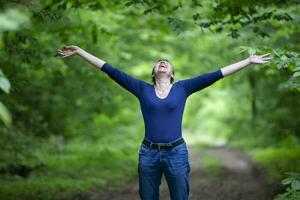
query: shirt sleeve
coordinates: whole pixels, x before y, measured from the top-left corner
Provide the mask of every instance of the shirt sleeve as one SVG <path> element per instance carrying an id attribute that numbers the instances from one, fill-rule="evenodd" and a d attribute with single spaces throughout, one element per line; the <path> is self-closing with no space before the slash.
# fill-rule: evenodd
<path id="1" fill-rule="evenodd" d="M 202 74 L 193 78 L 182 80 L 181 81 L 187 96 L 188 96 L 211 85 L 218 80 L 224 77 L 222 73 L 221 69 L 219 69 L 215 71 Z"/>
<path id="2" fill-rule="evenodd" d="M 145 84 L 145 82 L 141 80 L 135 78 L 116 68 L 107 63 L 106 63 L 101 67 L 101 71 L 105 72 L 105 73 L 117 83 L 124 88 L 139 98 L 141 94 L 143 84 Z"/>

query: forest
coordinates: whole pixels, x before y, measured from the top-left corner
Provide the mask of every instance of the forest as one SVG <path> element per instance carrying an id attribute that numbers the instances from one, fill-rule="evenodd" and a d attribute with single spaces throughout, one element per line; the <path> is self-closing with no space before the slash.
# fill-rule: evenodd
<path id="1" fill-rule="evenodd" d="M 67 45 L 76 45 L 130 75 L 151 84 L 151 71 L 157 59 L 164 58 L 170 60 L 175 71 L 175 81 L 189 78 L 217 70 L 253 55 L 272 54 L 273 59 L 264 64 L 252 64 L 237 72 L 190 96 L 186 104 L 182 124 L 182 133 L 190 149 L 190 160 L 192 165 L 191 182 L 191 199 L 218 200 L 293 200 L 300 199 L 300 17 L 300 3 L 296 0 L 125 0 L 82 0 L 43 0 L 13 1 L 3 0 L 0 4 L 0 96 L 0 200 L 29 200 L 138 199 L 137 173 L 138 151 L 144 136 L 144 123 L 138 100 L 104 73 L 78 56 L 63 58 L 57 55 L 57 50 Z M 167 185 L 163 181 L 161 199 L 169 199 Z"/>

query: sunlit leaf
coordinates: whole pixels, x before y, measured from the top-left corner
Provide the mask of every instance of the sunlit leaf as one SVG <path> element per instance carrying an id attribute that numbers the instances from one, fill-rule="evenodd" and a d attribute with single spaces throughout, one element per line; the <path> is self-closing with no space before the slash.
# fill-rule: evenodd
<path id="1" fill-rule="evenodd" d="M 293 77 L 297 77 L 300 76 L 300 71 L 298 71 L 294 73 L 293 76 Z"/>
<path id="2" fill-rule="evenodd" d="M 1 101 L 0 103 L 0 118 L 4 123 L 6 126 L 10 126 L 11 124 L 11 117 L 10 113 L 3 103 Z"/>
<path id="3" fill-rule="evenodd" d="M 30 21 L 28 16 L 24 14 L 24 13 L 17 9 L 9 9 L 5 11 L 0 13 L 0 25 L 1 23 L 0 30 L 0 34 L 2 31 L 9 30 L 16 30 L 22 25 L 30 24 L 29 23 Z"/>
<path id="4" fill-rule="evenodd" d="M 10 89 L 11 85 L 10 87 L 10 82 L 8 80 L 4 75 L 1 69 L 0 70 L 0 87 L 4 92 L 9 93 Z"/>
<path id="5" fill-rule="evenodd" d="M 300 190 L 300 180 L 293 180 L 293 182 L 291 184 L 292 189 L 295 190 Z"/>

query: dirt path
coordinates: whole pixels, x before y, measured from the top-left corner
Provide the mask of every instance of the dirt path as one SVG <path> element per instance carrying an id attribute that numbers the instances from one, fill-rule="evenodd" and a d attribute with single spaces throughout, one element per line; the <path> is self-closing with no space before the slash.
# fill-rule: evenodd
<path id="1" fill-rule="evenodd" d="M 191 168 L 190 179 L 190 184 L 191 188 L 190 193 L 190 200 L 272 200 L 276 189 L 278 189 L 278 185 L 276 184 L 267 183 L 265 176 L 265 174 L 260 166 L 255 163 L 244 153 L 240 150 L 236 149 L 216 148 L 210 148 L 205 150 L 205 151 L 189 146 L 189 152 Z M 103 190 L 98 190 L 92 191 L 80 197 L 79 197 L 73 199 L 79 200 L 83 199 L 88 200 L 139 200 L 138 191 L 138 183 L 136 179 L 119 190 L 115 191 Z M 218 176 L 208 173 L 203 166 L 203 160 L 208 156 L 216 158 L 220 161 L 221 166 L 221 170 Z M 164 177 L 163 176 L 160 192 L 161 200 L 169 200 L 169 191 Z"/>

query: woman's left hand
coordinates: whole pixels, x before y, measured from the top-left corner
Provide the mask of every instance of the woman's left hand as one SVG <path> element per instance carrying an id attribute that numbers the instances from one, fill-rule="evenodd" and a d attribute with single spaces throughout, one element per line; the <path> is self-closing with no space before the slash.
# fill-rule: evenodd
<path id="1" fill-rule="evenodd" d="M 249 56 L 249 59 L 248 57 L 250 64 L 262 64 L 268 62 L 271 58 L 272 60 L 271 53 L 266 53 L 268 54 L 260 55 L 253 55 Z"/>

